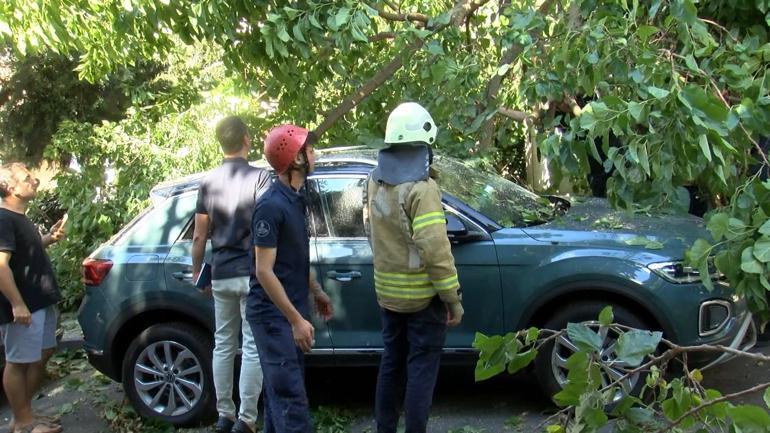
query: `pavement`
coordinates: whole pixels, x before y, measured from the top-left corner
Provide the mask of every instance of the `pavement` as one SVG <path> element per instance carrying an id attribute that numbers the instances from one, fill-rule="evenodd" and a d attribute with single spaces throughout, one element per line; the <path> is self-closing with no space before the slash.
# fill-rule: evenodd
<path id="1" fill-rule="evenodd" d="M 513 376 L 502 375 L 485 382 L 475 383 L 472 368 L 446 367 L 440 372 L 429 424 L 429 433 L 472 433 L 529 432 L 556 410 L 539 390 L 533 374 L 524 373 Z M 62 413 L 62 423 L 65 432 L 78 433 L 157 433 L 178 431 L 188 433 L 200 433 L 214 431 L 211 427 L 178 430 L 168 427 L 146 424 L 133 414 L 120 386 L 93 370 L 82 357 L 82 351 L 77 351 L 82 344 L 78 334 L 66 332 L 59 347 L 64 358 L 74 357 L 66 364 L 70 370 L 58 373 L 62 376 L 45 384 L 40 395 L 33 402 L 34 409 Z M 317 422 L 323 424 L 325 432 L 374 432 L 373 414 L 376 368 L 319 368 L 308 370 L 308 392 Z M 735 359 L 705 372 L 703 386 L 720 390 L 723 394 L 744 389 L 754 384 L 770 381 L 770 369 L 765 363 L 744 359 Z M 3 400 L 0 404 L 0 423 L 9 423 L 11 415 L 7 403 Z M 741 398 L 740 403 L 751 403 L 765 407 L 761 395 L 752 395 Z M 770 356 L 770 344 L 765 343 L 757 351 Z"/>

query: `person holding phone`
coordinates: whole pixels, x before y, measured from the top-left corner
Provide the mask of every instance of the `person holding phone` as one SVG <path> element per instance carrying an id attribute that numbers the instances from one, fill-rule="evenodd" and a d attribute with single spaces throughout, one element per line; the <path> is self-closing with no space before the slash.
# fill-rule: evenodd
<path id="1" fill-rule="evenodd" d="M 0 323 L 5 351 L 6 364 L 3 375 L 3 386 L 14 416 L 9 431 L 16 433 L 56 433 L 62 430 L 58 418 L 45 416 L 33 413 L 31 401 L 42 382 L 47 361 L 55 351 L 57 315 L 56 304 L 62 299 L 49 258 L 44 249 L 64 237 L 64 219 L 57 222 L 47 234 L 41 235 L 36 226 L 27 218 L 26 213 L 29 204 L 36 195 L 39 182 L 22 163 L 10 163 L 0 167 Z"/>

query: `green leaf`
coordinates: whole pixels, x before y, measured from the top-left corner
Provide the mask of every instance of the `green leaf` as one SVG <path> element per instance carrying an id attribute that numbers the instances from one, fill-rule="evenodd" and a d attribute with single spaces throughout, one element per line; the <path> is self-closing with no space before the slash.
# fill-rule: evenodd
<path id="1" fill-rule="evenodd" d="M 699 67 L 695 59 L 692 55 L 693 54 L 688 54 L 685 58 L 685 62 L 688 68 L 689 69 L 693 72 L 697 72 L 699 71 Z"/>
<path id="2" fill-rule="evenodd" d="M 631 246 L 644 246 L 651 240 L 644 236 L 635 236 L 635 237 L 628 239 L 625 240 L 624 243 Z"/>
<path id="3" fill-rule="evenodd" d="M 525 339 L 525 345 L 529 345 L 535 342 L 539 336 L 539 331 L 538 329 L 534 327 L 530 327 L 527 331 Z"/>
<path id="4" fill-rule="evenodd" d="M 599 351 L 601 348 L 602 341 L 600 336 L 589 328 L 585 323 L 568 323 L 567 328 L 567 333 L 571 341 L 582 350 L 588 350 Z"/>
<path id="5" fill-rule="evenodd" d="M 643 246 L 647 249 L 658 250 L 663 248 L 664 247 L 663 243 L 660 242 L 655 240 L 651 240 Z"/>
<path id="6" fill-rule="evenodd" d="M 729 240 L 733 240 L 740 237 L 744 236 L 746 232 L 746 227 L 745 223 L 741 220 L 737 218 L 729 218 L 728 223 L 728 229 L 724 236 Z"/>
<path id="7" fill-rule="evenodd" d="M 660 30 L 655 26 L 643 25 L 637 29 L 636 33 L 639 38 L 641 43 L 646 43 L 650 36 L 651 36 Z"/>
<path id="8" fill-rule="evenodd" d="M 513 374 L 525 367 L 529 365 L 536 357 L 539 351 L 533 348 L 524 352 L 516 354 L 510 362 L 509 362 L 507 370 L 509 374 Z"/>
<path id="9" fill-rule="evenodd" d="M 638 122 L 642 122 L 644 119 L 643 115 L 644 105 L 640 104 L 629 100 L 628 105 L 629 114 Z"/>
<path id="10" fill-rule="evenodd" d="M 284 23 L 280 23 L 278 30 L 277 35 L 280 40 L 284 42 L 288 42 L 291 38 L 287 31 Z"/>
<path id="11" fill-rule="evenodd" d="M 425 46 L 425 49 L 430 53 L 434 55 L 443 55 L 444 51 L 441 45 L 438 41 L 434 40 L 430 40 Z"/>
<path id="12" fill-rule="evenodd" d="M 667 97 L 670 93 L 670 91 L 653 86 L 648 86 L 646 90 L 651 95 L 657 99 L 662 99 Z"/>
<path id="13" fill-rule="evenodd" d="M 705 134 L 700 134 L 699 137 L 699 144 L 701 151 L 710 163 L 711 161 L 712 163 L 712 155 L 709 146 L 708 140 Z"/>
<path id="14" fill-rule="evenodd" d="M 586 58 L 587 62 L 590 64 L 597 64 L 599 61 L 599 57 L 597 53 L 592 51 L 593 52 L 590 52 Z"/>
<path id="15" fill-rule="evenodd" d="M 714 215 L 708 219 L 706 226 L 715 241 L 719 242 L 723 238 L 725 234 L 728 230 L 729 215 L 725 213 L 719 213 Z M 770 225 L 768 225 L 768 229 L 770 230 Z"/>
<path id="16" fill-rule="evenodd" d="M 580 126 L 582 129 L 590 131 L 593 130 L 596 124 L 596 119 L 591 111 L 583 111 L 580 115 L 579 120 L 580 118 Z"/>
<path id="17" fill-rule="evenodd" d="M 770 408 L 770 388 L 766 388 L 763 397 L 764 401 L 767 407 Z"/>
<path id="18" fill-rule="evenodd" d="M 727 413 L 735 425 L 736 429 L 740 429 L 741 433 L 766 433 L 769 425 L 770 427 L 770 414 L 760 407 L 751 405 L 741 405 L 727 408 Z"/>
<path id="19" fill-rule="evenodd" d="M 602 309 L 599 315 L 599 321 L 601 325 L 606 326 L 610 325 L 613 322 L 614 318 L 613 310 L 611 306 L 607 306 Z"/>
<path id="20" fill-rule="evenodd" d="M 503 76 L 510 70 L 511 66 L 511 64 L 509 63 L 505 63 L 507 64 L 502 65 L 498 68 L 496 73 L 497 73 L 498 76 Z M 443 51 L 442 49 L 442 53 L 443 55 Z"/>
<path id="21" fill-rule="evenodd" d="M 313 26 L 319 29 L 323 29 L 323 28 L 317 19 L 317 18 L 314 14 L 310 13 L 312 14 L 308 14 L 308 19 Z"/>
<path id="22" fill-rule="evenodd" d="M 350 9 L 346 7 L 341 7 L 337 12 L 334 18 L 336 28 L 340 28 L 347 23 L 350 13 Z"/>
<path id="23" fill-rule="evenodd" d="M 361 42 L 368 42 L 368 38 L 366 36 L 356 25 L 352 25 L 351 28 L 351 32 L 353 36 L 354 39 Z"/>
<path id="24" fill-rule="evenodd" d="M 300 26 L 300 24 L 295 24 L 292 29 L 292 32 L 295 40 L 299 41 L 303 43 L 307 43 L 302 33 Z"/>
<path id="25" fill-rule="evenodd" d="M 755 258 L 753 254 L 754 247 L 751 246 L 744 249 L 741 254 L 741 270 L 747 273 L 754 274 L 760 274 L 764 272 L 764 269 L 761 263 L 757 260 Z"/>
<path id="26" fill-rule="evenodd" d="M 770 262 L 770 239 L 766 236 L 762 236 L 754 243 L 753 256 L 762 263 L 766 263 Z"/>
<path id="27" fill-rule="evenodd" d="M 678 98 L 681 103 L 691 110 L 693 122 L 712 130 L 723 137 L 727 135 L 727 128 L 728 109 L 713 95 L 704 89 L 693 84 L 688 84 L 683 90 L 678 93 Z"/>
<path id="28" fill-rule="evenodd" d="M 693 1 L 694 0 L 677 0 L 671 2 L 671 15 L 675 18 L 687 24 L 692 25 L 696 22 L 697 18 L 697 9 Z"/>
<path id="29" fill-rule="evenodd" d="M 505 371 L 506 363 L 504 340 L 502 336 L 493 336 L 489 337 L 481 333 L 477 332 L 472 346 L 480 351 L 475 370 L 475 381 L 483 381 Z"/>
<path id="30" fill-rule="evenodd" d="M 435 18 L 434 22 L 437 26 L 448 25 L 451 20 L 451 15 L 449 12 L 445 12 Z"/>
<path id="31" fill-rule="evenodd" d="M 635 329 L 624 333 L 618 339 L 616 345 L 616 354 L 619 360 L 626 362 L 633 367 L 639 366 L 643 360 L 645 356 L 652 354 L 656 349 L 662 338 L 662 333 L 639 330 Z"/>
<path id="32" fill-rule="evenodd" d="M 758 230 L 761 234 L 770 236 L 770 219 L 768 219 L 760 226 L 759 230 Z"/>

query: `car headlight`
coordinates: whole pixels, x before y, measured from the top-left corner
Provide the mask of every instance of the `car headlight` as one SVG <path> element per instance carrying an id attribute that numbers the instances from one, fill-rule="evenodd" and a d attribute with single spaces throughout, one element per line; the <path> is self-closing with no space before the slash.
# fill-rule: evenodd
<path id="1" fill-rule="evenodd" d="M 670 282 L 680 284 L 695 283 L 701 281 L 700 273 L 697 269 L 687 265 L 682 261 L 676 261 L 674 262 L 669 262 L 653 263 L 648 266 L 653 272 Z M 711 279 L 715 281 L 722 279 L 723 275 L 714 267 L 713 260 L 709 259 L 709 271 Z"/>

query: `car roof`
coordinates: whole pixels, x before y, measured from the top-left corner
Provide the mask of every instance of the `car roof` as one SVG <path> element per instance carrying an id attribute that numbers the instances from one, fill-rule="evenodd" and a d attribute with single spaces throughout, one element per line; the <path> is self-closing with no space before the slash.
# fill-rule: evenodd
<path id="1" fill-rule="evenodd" d="M 377 150 L 362 146 L 354 146 L 352 147 L 336 147 L 316 150 L 319 155 L 314 171 L 315 175 L 324 174 L 332 172 L 336 174 L 367 174 L 376 164 Z M 170 197 L 179 195 L 197 189 L 201 180 L 208 172 L 200 172 L 194 174 L 158 183 L 150 192 L 150 197 L 153 202 L 158 202 Z M 264 159 L 250 162 L 250 165 L 270 170 L 268 163 Z"/>

